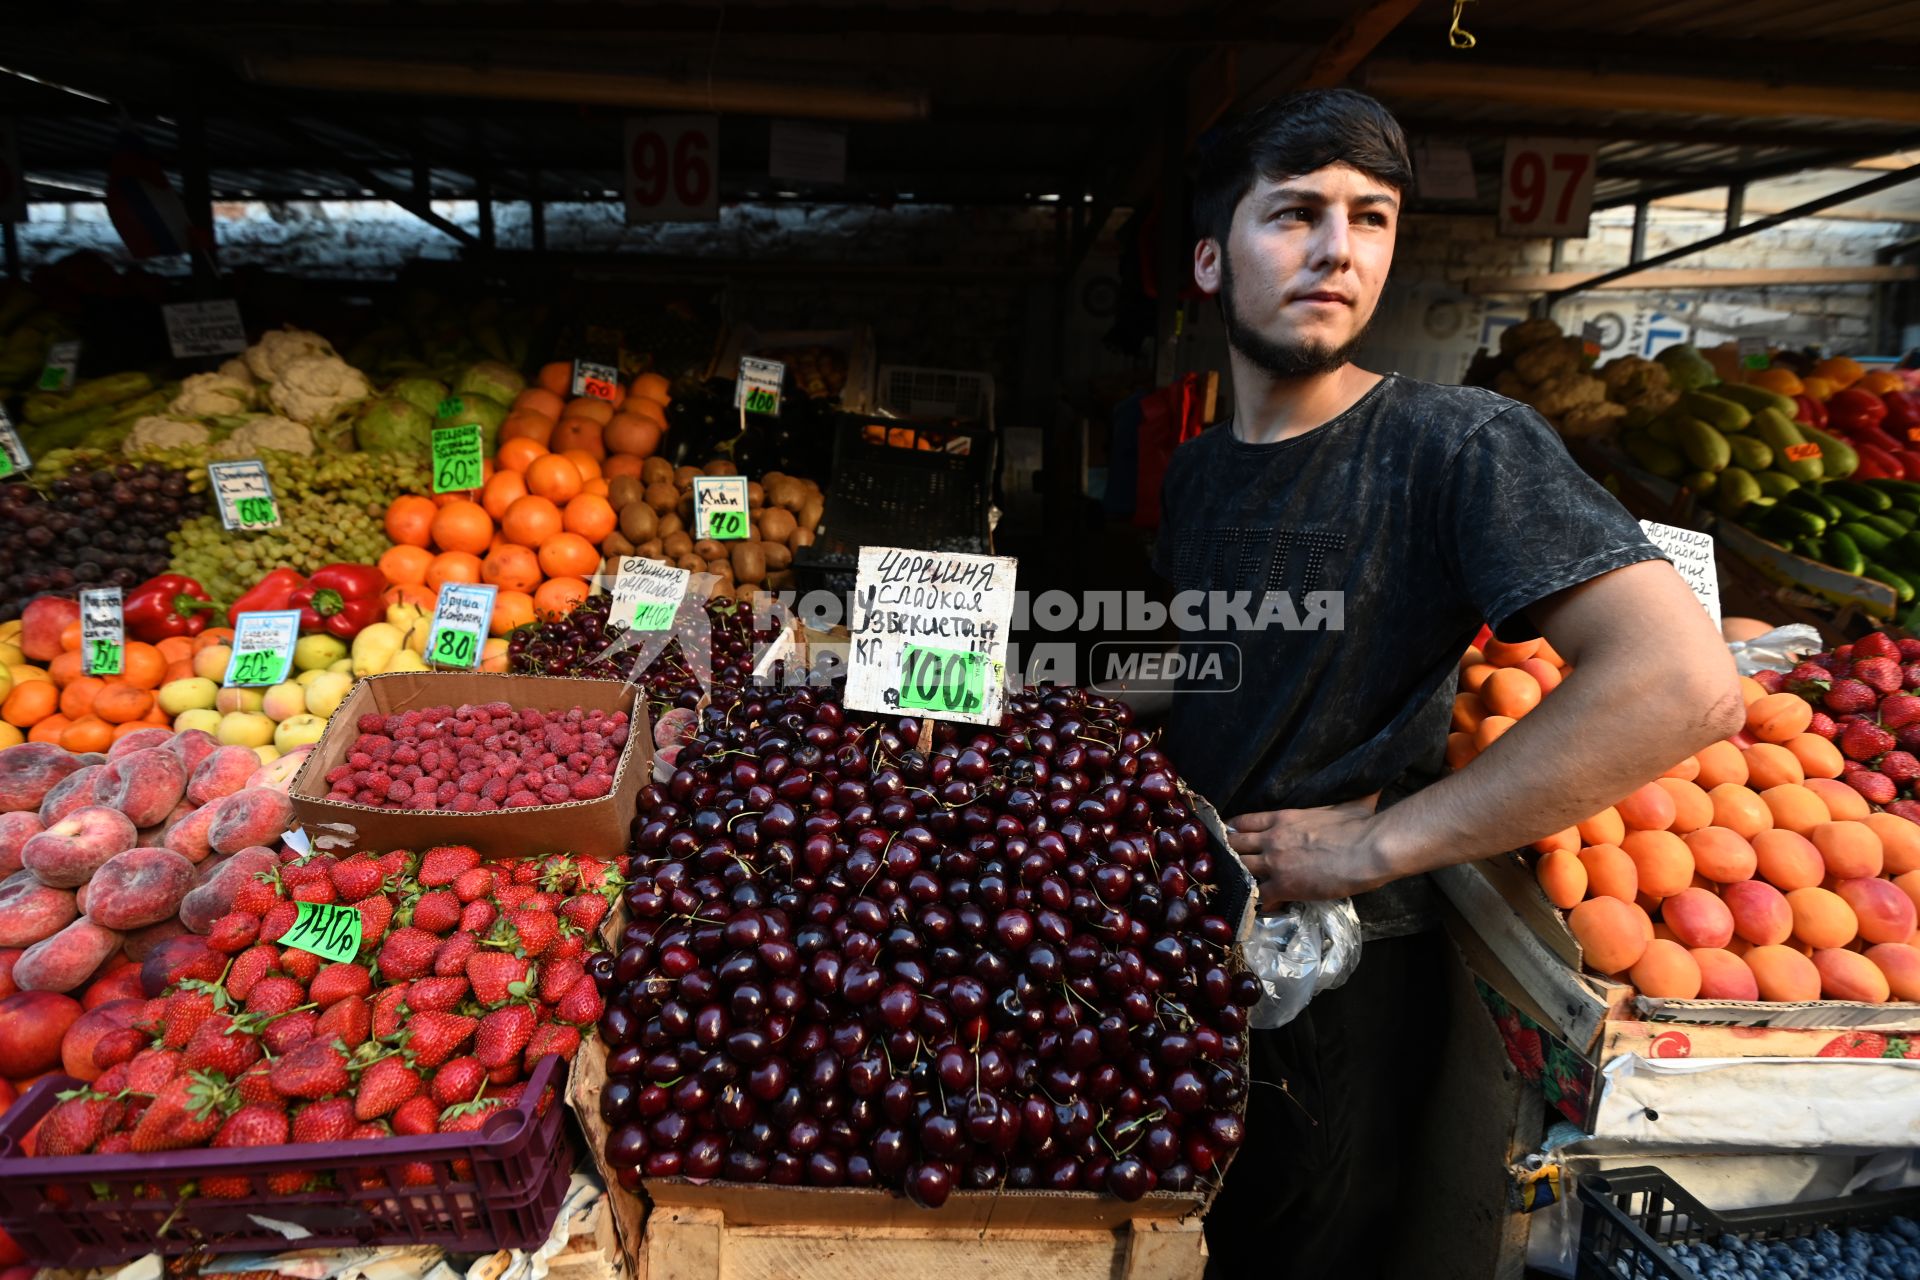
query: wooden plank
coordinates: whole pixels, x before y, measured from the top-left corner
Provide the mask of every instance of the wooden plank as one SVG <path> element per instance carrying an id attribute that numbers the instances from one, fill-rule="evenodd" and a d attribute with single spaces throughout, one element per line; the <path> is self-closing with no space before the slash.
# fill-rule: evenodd
<path id="1" fill-rule="evenodd" d="M 700 1208 L 680 1208 L 669 1210 L 658 1210 L 650 1216 L 645 1236 L 644 1273 L 648 1280 L 721 1280 L 726 1259 L 726 1230 L 724 1216 L 719 1210 Z"/>
<path id="2" fill-rule="evenodd" d="M 1339 86 L 1418 6 L 1420 0 L 1375 0 L 1346 21 L 1338 31 L 1322 46 L 1297 87 L 1307 89 Z"/>
<path id="3" fill-rule="evenodd" d="M 1206 1252 L 1201 1224 L 1196 1218 L 1178 1222 L 1135 1219 L 1127 1240 L 1122 1280 L 1179 1280 L 1198 1275 L 1204 1270 Z"/>
<path id="4" fill-rule="evenodd" d="M 1727 269 L 1705 268 L 1657 268 L 1596 286 L 1597 290 L 1643 290 L 1661 288 L 1711 288 L 1888 283 L 1920 280 L 1920 266 L 1904 265 Z M 1596 271 L 1571 271 L 1471 279 L 1464 286 L 1473 295 L 1543 293 L 1577 287 L 1605 273 Z"/>

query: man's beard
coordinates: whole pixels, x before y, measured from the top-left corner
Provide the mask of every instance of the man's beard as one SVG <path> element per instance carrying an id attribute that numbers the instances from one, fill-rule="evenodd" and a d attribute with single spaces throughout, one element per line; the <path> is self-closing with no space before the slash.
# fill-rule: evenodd
<path id="1" fill-rule="evenodd" d="M 1290 344 L 1275 342 L 1240 320 L 1235 304 L 1230 262 L 1223 249 L 1221 260 L 1221 305 L 1229 346 L 1275 380 L 1290 380 L 1330 373 L 1344 366 L 1365 339 L 1372 320 L 1371 316 L 1349 340 L 1337 347 L 1314 341 L 1298 341 Z"/>

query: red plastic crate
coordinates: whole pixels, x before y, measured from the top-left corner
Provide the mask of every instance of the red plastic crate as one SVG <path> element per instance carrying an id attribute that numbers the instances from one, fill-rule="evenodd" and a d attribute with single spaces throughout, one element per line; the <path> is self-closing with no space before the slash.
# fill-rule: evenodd
<path id="1" fill-rule="evenodd" d="M 0 1118 L 0 1224 L 35 1264 L 73 1268 L 113 1265 L 146 1255 L 405 1243 L 436 1244 L 458 1253 L 533 1247 L 547 1238 L 579 1154 L 565 1119 L 565 1063 L 551 1055 L 537 1063 L 521 1105 L 497 1114 L 484 1129 L 472 1132 L 242 1149 L 193 1149 L 150 1154 L 35 1158 L 21 1154 L 22 1138 L 56 1102 L 56 1093 L 81 1085 L 69 1077 L 46 1078 Z M 264 1179 L 277 1172 L 368 1169 L 385 1178 L 385 1187 L 279 1195 L 268 1193 Z M 214 1199 L 182 1194 L 191 1182 L 213 1175 L 252 1177 L 255 1193 L 244 1199 Z M 433 1182 L 423 1186 L 402 1186 L 401 1169 L 418 1161 L 432 1168 Z M 550 1084 L 556 1096 L 544 1115 L 535 1115 L 535 1103 Z M 312 1234 L 291 1244 L 284 1224 L 293 1222 Z M 453 1162 L 471 1161 L 471 1175 L 456 1178 Z"/>

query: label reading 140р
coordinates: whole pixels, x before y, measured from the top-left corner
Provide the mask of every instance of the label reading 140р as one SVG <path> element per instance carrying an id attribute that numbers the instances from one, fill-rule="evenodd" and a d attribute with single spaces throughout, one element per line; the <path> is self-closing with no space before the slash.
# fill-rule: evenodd
<path id="1" fill-rule="evenodd" d="M 696 477 L 692 483 L 696 518 L 696 539 L 735 540 L 748 538 L 751 534 L 749 508 L 748 482 L 746 476 L 721 476 L 717 477 Z"/>
<path id="2" fill-rule="evenodd" d="M 301 615 L 299 610 L 244 612 L 236 617 L 232 651 L 223 683 L 228 686 L 264 686 L 278 684 L 286 680 L 291 668 Z"/>
<path id="3" fill-rule="evenodd" d="M 4 407 L 0 405 L 0 479 L 29 470 L 31 461 Z"/>
<path id="4" fill-rule="evenodd" d="M 481 487 L 483 467 L 483 450 L 480 424 L 476 422 L 434 427 L 432 431 L 432 452 L 433 492 L 440 493 L 469 490 Z"/>
<path id="5" fill-rule="evenodd" d="M 489 626 L 497 592 L 496 586 L 464 583 L 446 583 L 441 587 L 425 656 L 427 661 L 438 665 L 465 668 L 477 667 Z"/>
<path id="6" fill-rule="evenodd" d="M 691 571 L 642 557 L 621 557 L 611 593 L 609 624 L 610 630 L 662 631 L 670 627 L 686 594 L 691 576 Z"/>
<path id="7" fill-rule="evenodd" d="M 119 586 L 81 591 L 80 596 L 80 618 L 82 626 L 82 651 L 85 661 L 85 674 L 92 676 L 121 675 L 124 658 L 124 618 L 122 592 Z"/>
<path id="8" fill-rule="evenodd" d="M 252 531 L 277 527 L 280 523 L 276 500 L 264 464 L 256 460 L 208 464 L 208 468 L 223 525 L 228 530 Z"/>
<path id="9" fill-rule="evenodd" d="M 984 708 L 986 675 L 989 659 L 982 653 L 907 644 L 903 651 L 899 690 L 899 707 L 953 714 L 977 714 Z"/>
<path id="10" fill-rule="evenodd" d="M 351 906 L 300 901 L 296 903 L 296 921 L 278 940 L 280 945 L 306 951 L 336 963 L 351 961 L 361 949 L 363 921 L 360 912 Z"/>

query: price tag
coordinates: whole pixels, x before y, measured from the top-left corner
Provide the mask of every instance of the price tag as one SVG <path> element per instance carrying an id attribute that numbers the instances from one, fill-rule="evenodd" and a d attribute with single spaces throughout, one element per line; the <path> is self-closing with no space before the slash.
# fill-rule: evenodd
<path id="1" fill-rule="evenodd" d="M 608 630 L 661 631 L 670 627 L 689 586 L 691 572 L 646 557 L 621 556 L 612 592 L 608 620 Z"/>
<path id="2" fill-rule="evenodd" d="M 438 493 L 476 489 L 482 484 L 483 454 L 481 427 L 477 422 L 433 427 L 432 433 L 433 492 Z"/>
<path id="3" fill-rule="evenodd" d="M 1911 427 L 1907 429 L 1907 437 L 1909 442 L 1920 443 L 1920 427 Z"/>
<path id="4" fill-rule="evenodd" d="M 1506 143 L 1498 216 L 1498 230 L 1501 235 L 1585 238 L 1587 234 L 1595 181 L 1597 144 L 1591 141 L 1545 138 L 1514 138 Z"/>
<path id="5" fill-rule="evenodd" d="M 363 921 L 360 912 L 355 907 L 337 904 L 297 901 L 296 920 L 278 940 L 280 945 L 312 953 L 333 962 L 342 963 L 352 960 L 361 949 Z"/>
<path id="6" fill-rule="evenodd" d="M 489 626 L 497 592 L 496 586 L 464 583 L 445 583 L 440 590 L 425 657 L 428 662 L 446 666 L 472 668 L 477 666 Z"/>
<path id="7" fill-rule="evenodd" d="M 1738 338 L 1737 349 L 1742 367 L 1749 370 L 1763 370 L 1769 367 L 1770 359 L 1767 340 L 1763 337 L 1754 336 Z"/>
<path id="8" fill-rule="evenodd" d="M 82 633 L 82 652 L 85 658 L 86 674 L 90 676 L 118 675 L 122 672 L 125 637 L 122 590 L 118 587 L 81 591 L 80 598 Z"/>
<path id="9" fill-rule="evenodd" d="M 77 340 L 53 343 L 49 349 L 47 361 L 37 384 L 37 390 L 48 392 L 62 392 L 70 390 L 74 384 L 82 344 Z"/>
<path id="10" fill-rule="evenodd" d="M 241 353 L 247 348 L 246 335 L 237 303 L 232 298 L 207 302 L 166 304 L 163 310 L 171 350 L 176 359 Z"/>
<path id="11" fill-rule="evenodd" d="M 748 482 L 745 476 L 723 476 L 719 477 L 696 477 L 693 482 L 696 523 L 696 540 L 709 539 L 718 541 L 744 539 L 750 536 Z"/>
<path id="12" fill-rule="evenodd" d="M 1598 321 L 1588 321 L 1583 324 L 1580 336 L 1584 355 L 1589 359 L 1597 358 L 1603 349 L 1604 337 L 1603 328 Z"/>
<path id="13" fill-rule="evenodd" d="M 254 530 L 278 527 L 280 520 L 272 487 L 263 462 L 250 460 L 209 464 L 209 473 L 223 524 L 227 530 Z"/>
<path id="14" fill-rule="evenodd" d="M 579 360 L 573 362 L 572 395 L 594 398 L 611 403 L 619 397 L 619 370 L 615 366 Z"/>
<path id="15" fill-rule="evenodd" d="M 27 471 L 31 465 L 31 460 L 3 406 L 0 406 L 0 479 Z"/>
<path id="16" fill-rule="evenodd" d="M 231 657 L 222 683 L 228 686 L 268 686 L 284 682 L 290 672 L 301 616 L 298 610 L 241 613 L 237 616 Z"/>
<path id="17" fill-rule="evenodd" d="M 1722 619 L 1713 539 L 1710 534 L 1643 520 L 1640 524 L 1648 539 L 1670 559 L 1709 614 L 1717 629 Z"/>
<path id="18" fill-rule="evenodd" d="M 1822 457 L 1821 446 L 1816 442 L 1807 442 L 1788 446 L 1783 451 L 1786 458 L 1791 461 L 1801 461 L 1818 459 Z"/>
<path id="19" fill-rule="evenodd" d="M 745 356 L 741 361 L 736 387 L 735 407 L 746 412 L 778 417 L 785 374 L 785 366 L 783 362 Z"/>
<path id="20" fill-rule="evenodd" d="M 904 708 L 922 710 L 934 718 L 997 725 L 1002 713 L 1009 626 L 1013 610 L 1017 562 L 1010 558 L 866 546 L 860 549 L 854 599 L 845 705 L 886 715 Z"/>

